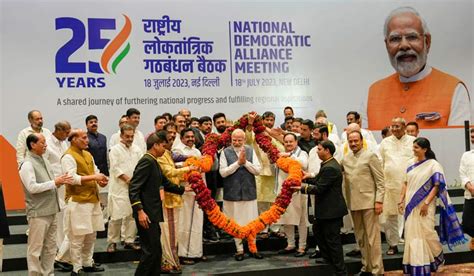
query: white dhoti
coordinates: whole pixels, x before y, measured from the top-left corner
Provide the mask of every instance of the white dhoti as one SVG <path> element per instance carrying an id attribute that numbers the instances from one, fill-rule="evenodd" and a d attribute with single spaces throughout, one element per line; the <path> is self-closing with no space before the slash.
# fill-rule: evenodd
<path id="1" fill-rule="evenodd" d="M 247 224 L 258 217 L 258 213 L 257 200 L 245 201 L 230 201 L 224 200 L 223 205 L 223 210 L 226 216 L 235 220 L 239 225 L 243 226 Z M 234 239 L 237 248 L 237 252 L 243 252 L 243 244 L 241 239 L 235 238 Z"/>
<path id="2" fill-rule="evenodd" d="M 73 264 L 73 271 L 76 272 L 84 266 L 89 267 L 93 265 L 93 253 L 96 236 L 96 232 L 105 230 L 102 211 L 99 203 L 80 203 L 69 201 L 65 211 L 65 225 L 70 241 L 70 250 L 71 260 Z"/>
<path id="3" fill-rule="evenodd" d="M 284 225 L 284 231 L 287 237 L 288 248 L 296 248 L 295 231 L 294 225 L 298 226 L 299 238 L 298 247 L 303 250 L 306 248 L 307 234 L 307 228 L 310 224 L 308 220 L 308 211 L 307 204 L 308 196 L 304 194 L 299 193 L 293 193 L 291 202 L 288 206 L 285 212 L 278 221 L 277 224 Z"/>
<path id="4" fill-rule="evenodd" d="M 130 201 L 128 197 L 128 190 L 120 194 L 113 194 L 111 191 L 108 195 L 108 199 L 107 210 L 110 218 L 108 230 L 108 243 L 116 243 L 120 242 L 121 238 L 127 243 L 132 243 L 135 241 L 137 230 L 135 221 L 132 215 L 132 211 Z"/>
<path id="5" fill-rule="evenodd" d="M 202 234 L 203 226 L 203 213 L 195 199 L 195 192 L 185 192 L 182 197 L 183 203 L 183 207 L 179 209 L 178 246 L 178 254 L 180 257 L 193 258 L 199 258 L 203 256 Z"/>

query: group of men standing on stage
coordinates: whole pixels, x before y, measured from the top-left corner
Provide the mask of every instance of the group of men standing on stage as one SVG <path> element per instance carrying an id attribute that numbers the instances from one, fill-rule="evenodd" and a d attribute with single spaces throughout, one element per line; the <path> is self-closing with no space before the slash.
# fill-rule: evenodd
<path id="1" fill-rule="evenodd" d="M 157 116 L 154 131 L 145 137 L 136 129 L 140 119 L 133 121 L 132 117 L 140 114 L 138 110 L 131 108 L 119 121 L 118 142 L 107 150 L 105 136 L 98 132 L 98 118 L 93 115 L 86 117 L 87 131 L 72 128 L 68 122 L 58 122 L 52 134 L 42 127 L 41 112 L 33 111 L 28 114 L 31 126 L 20 133 L 18 143 L 20 174 L 24 186 L 29 226 L 28 265 L 31 273 L 47 274 L 52 271 L 54 262 L 65 270 L 70 264 L 73 275 L 104 270 L 92 259 L 96 232 L 105 230 L 100 200 L 100 188 L 108 186 L 108 199 L 105 203 L 108 221 L 108 252 L 115 252 L 121 240 L 128 249 L 141 249 L 134 241 L 138 232 L 143 253 L 136 275 L 152 275 L 157 272 L 180 273 L 181 265 L 206 260 L 202 248 L 203 232 L 205 238 L 212 242 L 212 226 L 206 226 L 205 216 L 194 198 L 195 194 L 183 178 L 184 173 L 198 169 L 192 166 L 182 167 L 183 161 L 190 156 L 200 157 L 201 153 L 196 144 L 201 146 L 214 125 L 218 133 L 223 133 L 228 125 L 224 113 L 217 113 L 212 120 L 209 116 L 200 117 L 198 128 L 189 127 L 190 110 L 182 110 L 168 121 L 165 116 Z M 306 241 L 307 229 L 311 220 L 318 247 L 310 256 L 319 262 L 332 264 L 338 274 L 346 274 L 340 234 L 341 229 L 353 228 L 362 259 L 364 273 L 383 274 L 382 254 L 379 221 L 383 222 L 389 248 L 387 254 L 397 254 L 400 235 L 400 223 L 397 206 L 404 168 L 413 156 L 412 147 L 414 138 L 406 133 L 406 122 L 400 118 L 393 118 L 389 135 L 377 146 L 371 133 L 360 128 L 360 115 L 356 112 L 347 113 L 347 128 L 339 139 L 336 126 L 327 120 L 324 112 L 318 112 L 316 121 L 296 119 L 289 115 L 293 122 L 284 129 L 274 129 L 275 113 L 265 112 L 262 117 L 266 132 L 280 152 L 280 156 L 298 160 L 304 172 L 303 186 L 297 188 L 285 213 L 276 224 L 263 231 L 262 239 L 272 234 L 285 236 L 289 244 L 277 254 L 294 254 L 295 258 L 304 256 L 307 251 Z M 270 163 L 267 156 L 256 144 L 251 125 L 256 118 L 256 113 L 248 113 L 249 127 L 243 130 L 237 129 L 231 135 L 231 145 L 219 152 L 212 170 L 203 177 L 217 200 L 223 200 L 223 212 L 241 225 L 247 224 L 270 206 L 279 192 L 287 174 Z M 466 193 L 470 192 L 469 164 L 463 155 L 462 176 L 466 184 Z M 245 257 L 242 240 L 235 239 L 236 249 L 235 260 L 242 261 Z M 264 256 L 257 252 L 250 255 L 260 260 Z M 295 225 L 300 236 L 295 240 Z M 21 153 L 23 136 L 25 151 Z"/>

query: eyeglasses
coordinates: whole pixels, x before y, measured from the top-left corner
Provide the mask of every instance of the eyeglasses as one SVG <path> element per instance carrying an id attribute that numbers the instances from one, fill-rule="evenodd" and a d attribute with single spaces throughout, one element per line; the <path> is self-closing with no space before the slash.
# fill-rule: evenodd
<path id="1" fill-rule="evenodd" d="M 400 44 L 403 40 L 403 38 L 410 44 L 416 43 L 420 42 L 425 35 L 423 34 L 419 34 L 415 32 L 411 33 L 410 33 L 403 35 L 396 34 L 392 35 L 391 35 L 387 38 L 388 44 L 390 44 L 392 46 L 396 46 Z"/>

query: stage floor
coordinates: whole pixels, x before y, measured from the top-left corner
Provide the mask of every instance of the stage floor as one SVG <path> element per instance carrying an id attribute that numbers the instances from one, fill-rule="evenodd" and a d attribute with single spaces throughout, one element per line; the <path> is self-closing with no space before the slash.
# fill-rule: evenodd
<path id="1" fill-rule="evenodd" d="M 289 275 L 293 276 L 300 275 L 313 275 L 316 273 L 320 275 L 327 275 L 332 271 L 328 265 L 316 264 L 314 260 L 308 258 L 309 254 L 303 257 L 297 258 L 290 255 L 283 256 L 271 251 L 263 251 L 265 258 L 261 260 L 254 259 L 247 256 L 242 262 L 236 262 L 231 254 L 223 254 L 208 256 L 208 261 L 195 264 L 196 265 L 183 266 L 183 275 L 203 276 L 208 275 Z M 441 275 L 470 275 L 474 275 L 474 252 L 469 251 L 467 244 L 458 247 L 452 253 L 445 247 L 446 259 L 447 259 L 446 266 L 440 269 Z M 114 263 L 102 264 L 106 270 L 102 273 L 95 273 L 92 275 L 108 275 L 112 276 L 125 275 L 133 275 L 138 262 L 120 262 Z M 390 256 L 384 255 L 384 262 L 385 268 L 389 275 L 400 275 L 404 274 L 400 271 L 403 252 L 394 256 Z M 345 260 L 350 274 L 357 273 L 360 269 L 360 259 L 356 258 L 346 257 Z M 4 272 L 1 274 L 7 276 L 20 275 L 26 275 L 27 271 L 18 271 Z M 348 252 L 353 249 L 353 244 L 344 245 L 344 253 Z M 71 273 L 55 272 L 55 275 L 68 275 Z M 384 251 L 387 249 L 384 243 Z M 402 244 L 398 248 L 403 249 Z"/>

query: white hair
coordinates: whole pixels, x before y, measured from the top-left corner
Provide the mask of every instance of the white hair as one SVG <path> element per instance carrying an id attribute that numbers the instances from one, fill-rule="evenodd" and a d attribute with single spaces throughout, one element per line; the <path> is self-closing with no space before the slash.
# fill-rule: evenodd
<path id="1" fill-rule="evenodd" d="M 385 21 L 384 28 L 384 30 L 383 30 L 385 38 L 387 38 L 389 34 L 388 33 L 388 25 L 392 19 L 394 17 L 401 14 L 410 13 L 418 17 L 420 20 L 422 24 L 423 33 L 426 34 L 430 34 L 430 32 L 426 22 L 421 16 L 417 10 L 416 10 L 412 7 L 407 6 L 405 7 L 400 7 L 390 12 Z"/>

